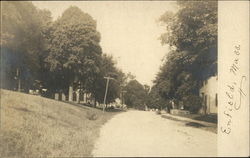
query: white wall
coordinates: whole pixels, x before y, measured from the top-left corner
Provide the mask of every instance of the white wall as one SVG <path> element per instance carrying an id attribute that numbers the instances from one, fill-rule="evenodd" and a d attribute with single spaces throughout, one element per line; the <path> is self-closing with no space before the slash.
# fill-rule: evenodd
<path id="1" fill-rule="evenodd" d="M 216 96 L 216 95 L 218 92 L 217 86 L 218 78 L 217 76 L 213 76 L 209 78 L 206 82 L 204 80 L 202 88 L 200 90 L 200 95 L 202 98 L 202 93 L 204 93 L 204 100 L 202 101 L 205 101 L 205 96 L 207 96 L 207 100 L 206 103 L 207 107 L 207 111 L 208 115 L 210 113 L 217 113 Z M 202 111 L 204 110 L 203 108 Z"/>

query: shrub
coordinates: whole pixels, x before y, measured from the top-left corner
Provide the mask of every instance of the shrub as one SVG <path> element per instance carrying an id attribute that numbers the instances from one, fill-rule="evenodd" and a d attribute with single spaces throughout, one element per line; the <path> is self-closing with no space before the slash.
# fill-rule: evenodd
<path id="1" fill-rule="evenodd" d="M 90 120 L 96 120 L 98 116 L 96 113 L 97 112 L 91 111 L 87 111 L 86 116 L 87 119 Z"/>
<path id="2" fill-rule="evenodd" d="M 183 99 L 182 99 L 184 103 L 186 109 L 190 111 L 192 113 L 197 113 L 202 106 L 202 99 L 198 96 L 192 95 L 188 95 L 190 96 L 183 97 Z"/>

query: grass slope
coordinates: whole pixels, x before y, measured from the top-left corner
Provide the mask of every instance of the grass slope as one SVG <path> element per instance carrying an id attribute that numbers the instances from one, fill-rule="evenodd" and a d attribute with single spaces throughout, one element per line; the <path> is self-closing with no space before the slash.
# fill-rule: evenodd
<path id="1" fill-rule="evenodd" d="M 88 107 L 81 107 L 37 96 L 15 92 L 1 89 L 1 118 L 0 147 L 0 157 L 11 157 L 15 156 L 20 157 L 89 157 L 94 146 L 94 142 L 99 135 L 99 131 L 101 126 L 116 113 L 112 112 L 107 112 L 103 114 L 101 110 Z M 97 120 L 92 120 L 88 119 L 88 115 L 94 113 L 98 115 Z"/>

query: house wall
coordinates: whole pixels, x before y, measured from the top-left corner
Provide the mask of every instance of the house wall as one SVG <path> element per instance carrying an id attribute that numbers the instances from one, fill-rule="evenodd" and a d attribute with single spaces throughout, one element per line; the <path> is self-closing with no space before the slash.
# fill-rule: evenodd
<path id="1" fill-rule="evenodd" d="M 203 85 L 199 92 L 201 97 L 202 97 L 203 101 L 203 108 L 201 108 L 200 113 L 206 113 L 208 114 L 213 113 L 217 113 L 218 95 L 217 97 L 217 101 L 216 101 L 217 89 L 218 78 L 217 76 L 213 76 L 211 77 L 205 81 L 203 81 Z"/>

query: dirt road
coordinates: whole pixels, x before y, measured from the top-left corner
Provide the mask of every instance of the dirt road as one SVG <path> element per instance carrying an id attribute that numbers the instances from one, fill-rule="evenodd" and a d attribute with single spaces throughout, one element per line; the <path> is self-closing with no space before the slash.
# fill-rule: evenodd
<path id="1" fill-rule="evenodd" d="M 134 156 L 138 157 L 143 156 L 157 156 L 161 157 L 168 156 L 216 156 L 217 150 L 217 135 L 211 132 L 206 131 L 196 128 L 186 126 L 181 122 L 174 121 L 163 118 L 159 115 L 157 115 L 153 112 L 145 111 L 129 111 L 117 115 L 108 122 L 102 127 L 100 137 L 96 143 L 94 151 L 92 152 L 93 156 L 128 156 L 126 157 Z"/>

